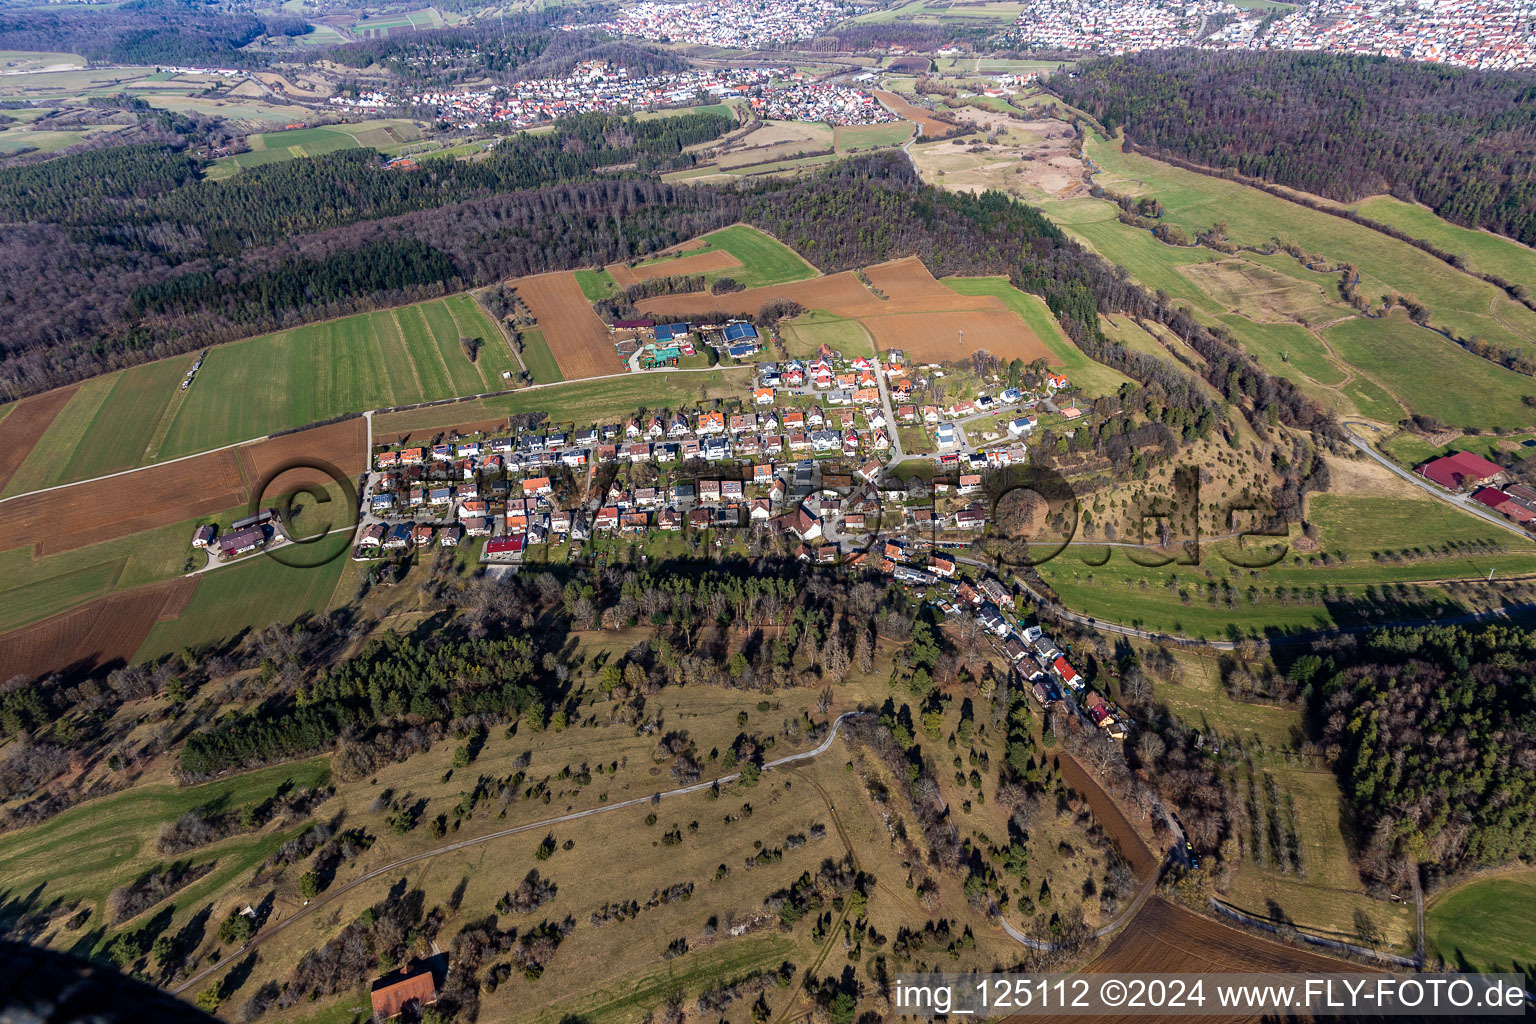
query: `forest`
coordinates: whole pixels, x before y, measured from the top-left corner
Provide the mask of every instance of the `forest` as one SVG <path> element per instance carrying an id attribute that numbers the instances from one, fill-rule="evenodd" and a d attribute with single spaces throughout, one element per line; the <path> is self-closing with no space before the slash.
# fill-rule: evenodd
<path id="1" fill-rule="evenodd" d="M 686 61 L 657 49 L 625 41 L 613 40 L 586 30 L 563 31 L 558 24 L 572 8 L 554 8 L 546 11 L 499 17 L 495 23 L 419 31 L 350 43 L 306 54 L 310 61 L 331 61 L 357 70 L 380 64 L 413 88 L 452 86 L 468 80 L 508 81 L 561 76 L 582 60 L 609 59 L 625 67 L 631 76 L 645 76 L 686 68 Z"/>
<path id="2" fill-rule="evenodd" d="M 301 35 L 310 29 L 301 19 L 288 17 L 262 18 L 246 13 L 221 13 L 217 8 L 178 0 L 132 0 L 109 9 L 99 6 L 48 9 L 38 8 L 7 9 L 0 17 L 0 50 L 74 53 L 96 61 L 129 64 L 179 64 L 216 63 L 222 66 L 242 66 L 262 58 L 240 49 L 264 35 Z"/>
<path id="3" fill-rule="evenodd" d="M 1428 206 L 1445 219 L 1464 226 L 1486 228 L 1528 244 L 1536 243 L 1536 75 L 1513 72 L 1481 72 L 1426 63 L 1344 55 L 1171 50 L 1083 62 L 1073 76 L 1053 76 L 1049 88 L 1153 155 L 1169 155 L 1348 203 L 1381 192 Z"/>
<path id="4" fill-rule="evenodd" d="M 1433 873 L 1451 874 L 1536 856 L 1536 652 L 1536 630 L 1500 625 L 1485 627 L 1424 627 L 1377 631 L 1357 642 L 1352 638 L 1322 645 L 1290 666 L 1290 677 L 1302 687 L 1327 756 L 1334 764 L 1357 825 L 1362 868 L 1369 878 L 1401 885 L 1410 866 L 1420 864 Z"/>

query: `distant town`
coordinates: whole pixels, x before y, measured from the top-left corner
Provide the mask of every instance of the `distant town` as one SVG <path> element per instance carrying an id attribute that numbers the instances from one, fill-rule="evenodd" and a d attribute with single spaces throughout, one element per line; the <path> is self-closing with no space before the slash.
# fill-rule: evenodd
<path id="1" fill-rule="evenodd" d="M 1220 0 L 1193 0 L 1189 3 L 1164 0 L 1067 0 L 1030 0 L 1020 14 L 1015 27 L 1016 41 L 1025 47 L 1113 55 L 1184 46 L 1214 49 L 1295 50 L 1394 57 L 1483 69 L 1514 69 L 1536 67 L 1536 3 L 1531 0 L 1462 0 L 1408 5 L 1378 0 L 1315 0 L 1287 14 L 1242 8 Z"/>
<path id="2" fill-rule="evenodd" d="M 378 111 L 431 109 L 435 118 L 452 127 L 475 129 L 492 122 L 522 128 L 581 113 L 639 111 L 682 106 L 699 101 L 714 103 L 730 97 L 748 97 L 761 117 L 783 120 L 819 121 L 837 126 L 899 121 L 863 89 L 813 81 L 789 66 L 686 71 L 631 77 L 626 68 L 606 60 L 583 61 L 569 76 L 521 81 L 505 88 L 414 93 L 371 90 L 356 95 L 331 97 L 329 104 L 349 110 Z"/>

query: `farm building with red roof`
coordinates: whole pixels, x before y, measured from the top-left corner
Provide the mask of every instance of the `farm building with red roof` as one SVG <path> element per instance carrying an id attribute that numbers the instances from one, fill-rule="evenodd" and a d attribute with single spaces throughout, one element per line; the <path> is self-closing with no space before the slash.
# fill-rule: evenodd
<path id="1" fill-rule="evenodd" d="M 412 974 L 407 967 L 377 980 L 370 992 L 375 1019 L 387 1019 L 399 1015 L 408 1005 L 414 1005 L 418 1008 L 434 1003 L 438 994 L 432 970 L 423 967 Z"/>
<path id="2" fill-rule="evenodd" d="M 1471 452 L 1463 451 L 1433 460 L 1419 467 L 1418 472 L 1426 478 L 1450 490 L 1461 490 L 1487 483 L 1503 472 L 1502 467 Z"/>

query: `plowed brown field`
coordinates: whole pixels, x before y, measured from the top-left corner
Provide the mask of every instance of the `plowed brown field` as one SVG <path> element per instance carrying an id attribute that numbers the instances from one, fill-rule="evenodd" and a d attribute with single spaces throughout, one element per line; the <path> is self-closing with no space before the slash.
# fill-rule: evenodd
<path id="1" fill-rule="evenodd" d="M 1236 972 L 1333 972 L 1369 970 L 1362 966 L 1285 945 L 1205 917 L 1161 897 L 1154 897 L 1085 969 L 1091 973 Z"/>
<path id="2" fill-rule="evenodd" d="M 227 449 L 122 475 L 48 491 L 32 493 L 0 502 L 0 549 L 35 545 L 39 557 L 239 507 L 250 499 L 249 489 L 269 472 L 299 460 L 320 459 L 348 474 L 360 473 L 366 464 L 364 421 L 359 418 L 232 449 Z M 285 477 L 283 482 L 324 482 L 319 473 L 314 480 Z"/>
<path id="3" fill-rule="evenodd" d="M 910 257 L 867 268 L 871 284 L 888 298 L 878 299 L 851 271 L 795 283 L 719 295 L 695 293 L 657 297 L 640 302 L 637 308 L 650 315 L 694 316 L 716 310 L 739 315 L 755 314 L 768 300 L 791 299 L 810 309 L 824 309 L 836 316 L 860 319 L 881 349 L 901 349 L 916 361 L 958 361 L 982 348 L 1004 360 L 1019 358 L 1029 362 L 1041 357 L 1054 362 L 1052 354 L 1024 322 L 995 296 L 963 296 L 934 279 L 918 258 Z"/>
<path id="4" fill-rule="evenodd" d="M 625 264 L 614 264 L 606 268 L 619 287 L 626 288 L 652 278 L 670 276 L 684 276 L 737 268 L 742 265 L 732 254 L 723 250 L 712 250 L 657 263 L 631 267 Z"/>
<path id="5" fill-rule="evenodd" d="M 1158 866 L 1158 859 L 1115 801 L 1099 784 L 1070 754 L 1062 753 L 1055 760 L 1065 782 L 1088 802 L 1096 819 L 1105 832 L 1116 844 L 1138 880 L 1146 879 Z"/>
<path id="6" fill-rule="evenodd" d="M 886 91 L 877 90 L 872 94 L 890 110 L 898 115 L 919 125 L 924 136 L 931 139 L 941 138 L 951 130 L 951 126 L 934 118 L 931 112 L 915 105 L 898 94 Z"/>
<path id="7" fill-rule="evenodd" d="M 184 577 L 116 593 L 0 636 L 0 660 L 7 677 L 20 674 L 34 677 L 54 672 L 83 673 L 118 660 L 126 661 L 138 650 L 157 621 L 176 617 L 183 611 L 197 587 L 198 579 Z"/>
<path id="8" fill-rule="evenodd" d="M 367 440 L 366 422 L 360 417 L 338 423 L 285 435 L 238 448 L 247 480 L 253 486 L 269 473 L 285 468 L 297 461 L 316 460 L 328 463 L 346 474 L 355 476 L 366 470 L 368 460 L 365 451 Z"/>
<path id="9" fill-rule="evenodd" d="M 967 359 L 979 350 L 984 350 L 1005 361 L 1018 358 L 1028 363 L 1038 358 L 1054 361 L 1048 349 L 1011 310 L 912 313 L 863 319 L 880 350 L 900 349 L 914 362 L 955 362 Z"/>
<path id="10" fill-rule="evenodd" d="M 550 350 L 566 380 L 603 375 L 622 371 L 623 365 L 616 353 L 606 325 L 595 315 L 571 272 L 558 272 L 517 279 L 511 282 L 536 319 Z"/>
<path id="11" fill-rule="evenodd" d="M 233 508 L 247 499 L 236 450 L 226 450 L 141 471 L 45 492 L 29 493 L 0 503 L 0 547 L 36 546 L 39 557 Z"/>
<path id="12" fill-rule="evenodd" d="M 22 399 L 0 423 L 0 489 L 4 488 L 10 478 L 30 453 L 34 445 L 51 424 L 56 416 L 78 389 L 79 384 L 75 384 Z"/>
<path id="13" fill-rule="evenodd" d="M 1183 973 L 1315 973 L 1368 972 L 1370 968 L 1297 949 L 1214 921 L 1155 896 L 1084 970 L 1089 973 L 1142 974 Z M 1268 1018 L 1257 1012 L 1193 1017 L 1177 1014 L 1129 1017 L 1125 1015 L 1081 1016 L 1066 1019 L 1102 1024 L 1126 1021 L 1156 1021 L 1245 1022 Z M 1006 1017 L 1006 1024 L 1038 1024 L 1039 1016 Z M 1213 1004 L 1213 992 L 1206 992 L 1207 1006 Z M 1306 1017 L 1285 1018 L 1303 1022 Z"/>

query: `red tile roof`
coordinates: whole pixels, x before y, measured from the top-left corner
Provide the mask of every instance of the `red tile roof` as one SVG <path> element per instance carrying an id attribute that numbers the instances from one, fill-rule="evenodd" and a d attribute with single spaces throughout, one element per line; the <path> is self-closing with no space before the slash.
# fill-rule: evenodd
<path id="1" fill-rule="evenodd" d="M 1483 487 L 1472 495 L 1473 499 L 1482 503 L 1491 508 L 1497 508 L 1509 499 L 1503 490 L 1492 487 Z"/>
<path id="2" fill-rule="evenodd" d="M 437 992 L 433 975 L 430 969 L 423 969 L 414 974 L 391 974 L 375 982 L 371 994 L 375 1018 L 388 1018 L 398 1015 L 408 1003 L 414 1002 L 423 1006 L 435 1001 Z"/>
<path id="3" fill-rule="evenodd" d="M 1446 488 L 1456 490 L 1495 476 L 1503 471 L 1500 466 L 1470 452 L 1463 451 L 1431 461 L 1420 467 L 1418 471 L 1425 477 Z"/>

